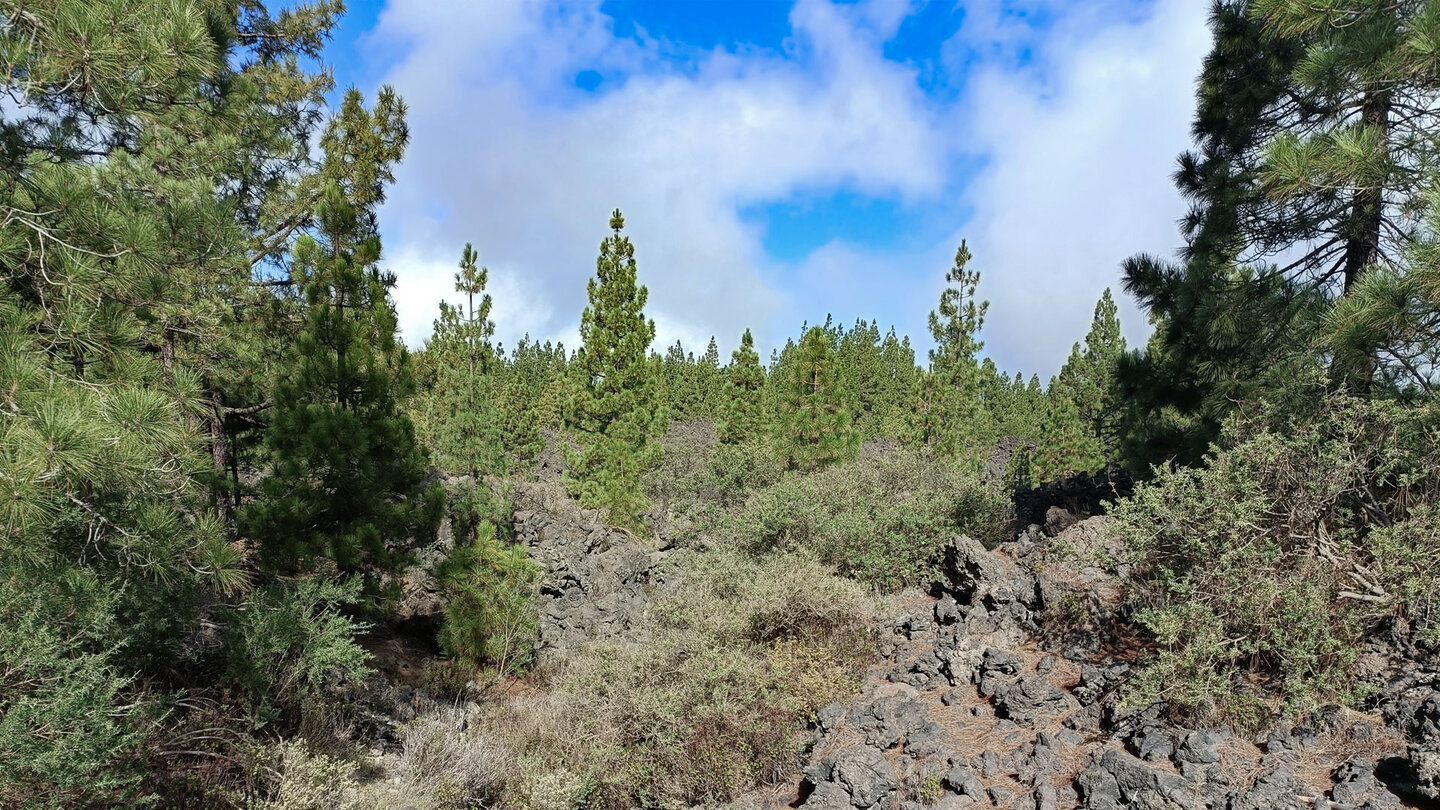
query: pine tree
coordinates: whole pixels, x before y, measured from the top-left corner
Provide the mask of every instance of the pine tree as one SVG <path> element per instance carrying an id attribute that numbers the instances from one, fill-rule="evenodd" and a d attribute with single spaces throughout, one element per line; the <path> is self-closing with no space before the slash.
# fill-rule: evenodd
<path id="1" fill-rule="evenodd" d="M 554 421 L 548 421 L 541 407 L 542 392 L 537 392 L 516 374 L 505 374 L 500 397 L 500 423 L 503 446 L 517 459 L 525 461 L 533 458 L 544 449 L 545 441 L 540 427 L 554 427 Z M 555 396 L 557 403 L 562 397 L 557 392 Z M 554 419 L 558 421 L 558 409 Z"/>
<path id="2" fill-rule="evenodd" d="M 941 295 L 938 307 L 929 316 L 930 331 L 936 346 L 929 353 L 931 371 L 940 385 L 938 405 L 941 423 L 931 441 L 940 454 L 954 456 L 963 451 L 975 451 L 991 432 L 985 424 L 987 415 L 981 405 L 979 388 L 980 370 L 977 355 L 984 345 L 978 338 L 989 303 L 975 298 L 980 276 L 978 272 L 967 268 L 971 255 L 964 240 L 957 251 L 952 268 L 946 274 L 946 286 Z"/>
<path id="3" fill-rule="evenodd" d="M 950 427 L 952 418 L 945 404 L 948 398 L 946 387 L 940 376 L 929 370 L 920 372 L 914 383 L 905 413 L 905 418 L 901 438 L 908 444 L 923 448 L 933 448 L 940 445 L 942 436 Z"/>
<path id="4" fill-rule="evenodd" d="M 137 3 L 120 0 L 7 4 L 0 29 L 8 103 L 0 118 L 0 251 L 7 277 L 0 284 L 0 576 L 7 582 L 0 604 L 0 790 L 8 803 L 28 807 L 128 806 L 143 802 L 133 791 L 144 727 L 132 722 L 148 701 L 138 687 L 152 675 L 173 675 L 178 637 L 194 629 L 197 600 L 237 594 L 245 582 L 211 486 L 204 449 L 208 401 L 250 353 L 235 311 L 252 303 L 246 246 L 265 226 L 255 212 L 271 206 L 311 173 L 303 155 L 311 130 L 284 110 L 305 109 L 328 79 L 301 66 L 334 24 L 332 4 L 293 4 L 286 27 L 272 30 L 264 7 L 252 3 L 244 15 L 202 2 Z M 278 172 L 265 183 L 259 164 Z"/>
<path id="5" fill-rule="evenodd" d="M 1137 451 L 1137 461 L 1152 462 L 1173 455 L 1194 464 L 1242 391 L 1284 401 L 1286 386 L 1321 359 L 1331 360 L 1334 378 L 1362 388 L 1395 377 L 1378 345 L 1367 353 L 1354 344 L 1326 359 L 1315 352 L 1319 323 L 1332 302 L 1352 294 L 1368 274 L 1379 270 L 1392 279 L 1405 275 L 1404 259 L 1417 235 L 1415 210 L 1435 153 L 1429 109 L 1440 89 L 1426 53 L 1433 47 L 1428 3 L 1364 4 L 1354 7 L 1281 0 L 1215 2 L 1211 22 L 1215 42 L 1202 70 L 1194 128 L 1197 149 L 1182 155 L 1175 182 L 1193 205 L 1182 226 L 1186 245 L 1179 266 L 1140 256 L 1126 264 L 1125 287 L 1145 303 L 1168 336 L 1160 353 L 1123 362 L 1125 387 L 1141 400 L 1128 406 L 1126 445 Z"/>
<path id="6" fill-rule="evenodd" d="M 583 312 L 580 331 L 583 344 L 575 359 L 579 384 L 572 408 L 572 424 L 583 449 L 570 458 L 569 482 L 585 506 L 604 510 L 613 524 L 639 532 L 648 503 L 639 486 L 641 474 L 659 462 L 661 450 L 656 438 L 664 429 L 664 414 L 657 404 L 657 384 L 648 355 L 655 332 L 655 325 L 643 313 L 649 290 L 637 283 L 633 244 L 622 234 L 624 219 L 617 209 L 609 220 L 612 233 L 601 245 L 595 277 L 588 284 L 589 305 Z"/>
<path id="7" fill-rule="evenodd" d="M 921 371 L 916 364 L 915 354 L 908 337 L 899 338 L 892 326 L 881 343 L 880 352 L 883 370 L 876 408 L 881 412 L 880 425 L 880 434 L 899 439 L 904 435 L 906 421 L 910 413 L 914 388 L 918 383 Z"/>
<path id="8" fill-rule="evenodd" d="M 538 616 L 532 601 L 543 573 L 522 544 L 508 544 L 498 538 L 495 526 L 487 521 L 478 525 L 470 542 L 458 545 L 437 568 L 437 580 L 445 599 L 446 619 L 436 639 L 447 654 L 461 657 L 476 663 L 490 663 L 501 677 L 514 674 L 530 661 Z"/>
<path id="9" fill-rule="evenodd" d="M 1053 386 L 1047 397 L 1039 433 L 1035 438 L 1036 450 L 1031 463 L 1031 473 L 1039 481 L 1053 481 L 1081 472 L 1093 472 L 1104 464 L 1103 446 L 1098 438 L 1090 433 L 1089 426 L 1065 389 L 1057 389 Z"/>
<path id="10" fill-rule="evenodd" d="M 1351 195 L 1334 188 L 1312 197 L 1282 191 L 1269 160 L 1272 146 L 1287 130 L 1310 131 L 1335 112 L 1334 101 L 1297 79 L 1308 48 L 1309 38 L 1284 35 L 1256 14 L 1258 4 L 1242 0 L 1215 2 L 1210 20 L 1214 43 L 1202 69 L 1192 130 L 1197 148 L 1181 155 L 1174 181 L 1192 205 L 1181 226 L 1185 244 L 1178 264 L 1143 255 L 1125 261 L 1123 286 L 1144 305 L 1157 333 L 1144 351 L 1123 356 L 1116 367 L 1121 455 L 1127 465 L 1141 473 L 1158 462 L 1200 463 L 1221 422 L 1237 403 L 1260 395 L 1285 400 L 1285 390 L 1315 362 L 1313 347 L 1317 324 L 1339 277 L 1359 274 Z M 1270 264 L 1283 256 L 1284 266 Z"/>
<path id="11" fill-rule="evenodd" d="M 517 343 L 504 370 L 506 381 L 502 403 L 505 446 L 519 458 L 529 458 L 545 447 L 540 430 L 560 428 L 565 405 L 569 398 L 567 360 L 563 345 L 539 344 L 531 340 L 528 333 Z"/>
<path id="12" fill-rule="evenodd" d="M 878 435 L 883 414 L 882 393 L 886 371 L 885 363 L 881 353 L 881 337 L 876 323 L 857 320 L 854 326 L 840 335 L 837 348 L 837 359 L 841 372 L 841 384 L 847 401 L 853 404 L 856 424 L 861 435 L 868 438 Z"/>
<path id="13" fill-rule="evenodd" d="M 1392 267 L 1415 235 L 1410 212 L 1436 154 L 1430 108 L 1440 96 L 1440 83 L 1433 62 L 1435 8 L 1428 2 L 1364 4 L 1355 8 L 1285 0 L 1256 0 L 1249 12 L 1268 36 L 1300 51 L 1289 79 L 1295 91 L 1313 102 L 1296 121 L 1293 108 L 1275 114 L 1284 124 L 1264 145 L 1261 181 L 1267 197 L 1291 210 L 1310 213 L 1298 223 L 1307 229 L 1297 235 L 1306 243 L 1319 242 L 1305 257 L 1316 256 L 1309 274 L 1322 286 L 1338 275 L 1340 294 L 1348 293 L 1364 274 L 1379 265 Z"/>
<path id="14" fill-rule="evenodd" d="M 781 392 L 776 451 L 789 467 L 800 469 L 814 469 L 852 457 L 858 445 L 859 437 L 853 426 L 852 414 L 843 396 L 832 331 L 817 325 L 807 330 L 794 350 L 792 359 L 782 367 L 783 380 Z"/>
<path id="15" fill-rule="evenodd" d="M 715 337 L 711 336 L 704 354 L 699 360 L 697 366 L 701 395 L 701 410 L 703 417 L 714 420 L 719 418 L 727 402 L 726 389 L 727 381 L 720 367 L 720 358 L 718 346 Z"/>
<path id="16" fill-rule="evenodd" d="M 1428 271 L 1433 246 L 1435 162 L 1439 155 L 1430 110 L 1440 96 L 1440 76 L 1434 68 L 1436 10 L 1432 3 L 1369 3 L 1353 7 L 1274 0 L 1257 0 L 1249 10 L 1252 21 L 1274 40 L 1288 43 L 1299 54 L 1288 79 L 1319 102 L 1304 119 L 1290 120 L 1264 145 L 1264 182 L 1268 196 L 1295 209 L 1315 212 L 1298 235 L 1309 252 L 1325 251 L 1331 262 L 1305 279 L 1336 302 L 1318 330 L 1335 381 L 1365 391 L 1378 384 L 1380 396 L 1427 390 L 1433 375 L 1433 308 L 1426 298 L 1432 282 L 1408 276 Z"/>
<path id="17" fill-rule="evenodd" d="M 1048 403 L 1048 399 L 1037 374 L 1033 374 L 1025 384 L 1023 392 L 1018 398 L 1019 403 L 1017 416 L 1018 428 L 1012 433 L 1015 435 L 1034 438 L 1039 436 Z M 1020 382 L 1020 376 L 1017 372 L 1017 386 Z"/>
<path id="18" fill-rule="evenodd" d="M 740 345 L 732 354 L 731 363 L 726 371 L 727 383 L 727 398 L 718 427 L 719 441 L 728 444 L 740 444 L 764 435 L 768 427 L 763 399 L 766 382 L 766 375 L 755 350 L 752 332 L 748 328 L 742 335 Z"/>
<path id="19" fill-rule="evenodd" d="M 306 298 L 306 320 L 274 394 L 275 404 L 265 442 L 272 469 L 261 485 L 259 498 L 240 513 L 240 530 L 260 541 L 263 561 L 275 571 L 305 571 L 318 557 L 332 558 L 343 572 L 391 571 L 405 560 L 404 542 L 417 540 L 438 518 L 440 488 L 426 485 L 426 458 L 400 405 L 414 387 L 408 355 L 396 335 L 396 317 L 388 296 L 395 277 L 379 270 L 380 241 L 335 187 L 320 210 L 322 242 L 306 235 L 294 248 L 293 282 Z"/>
<path id="20" fill-rule="evenodd" d="M 683 421 L 702 417 L 704 408 L 704 396 L 701 379 L 700 369 L 692 353 L 687 352 L 678 339 L 667 351 L 662 362 L 662 368 L 665 405 L 674 419 Z"/>
<path id="21" fill-rule="evenodd" d="M 1404 257 L 1405 273 L 1383 268 L 1371 272 L 1358 282 L 1350 295 L 1338 302 L 1328 314 L 1321 330 L 1325 344 L 1333 353 L 1336 365 L 1355 371 L 1367 367 L 1374 358 L 1381 359 L 1376 371 L 1386 390 L 1395 391 L 1405 400 L 1434 396 L 1440 376 L 1440 242 L 1435 235 L 1440 232 L 1440 202 L 1432 194 L 1428 204 L 1427 235 L 1408 248 Z"/>
<path id="22" fill-rule="evenodd" d="M 1412 237 L 1407 209 L 1423 182 L 1421 169 L 1432 150 L 1425 104 L 1435 98 L 1437 83 L 1422 53 L 1427 46 L 1426 4 L 1379 4 L 1343 8 L 1286 0 L 1223 0 L 1214 4 L 1211 16 L 1214 45 L 1202 68 L 1194 128 L 1197 150 L 1182 154 L 1176 183 L 1193 204 L 1183 224 L 1187 246 L 1183 256 L 1213 270 L 1232 262 L 1266 269 L 1341 294 L 1370 267 L 1391 261 Z M 1271 268 L 1268 263 L 1283 256 L 1284 265 Z"/>
<path id="23" fill-rule="evenodd" d="M 782 409 L 782 401 L 786 394 L 789 369 L 794 359 L 797 347 L 793 338 L 787 338 L 783 346 L 772 350 L 766 377 L 767 381 L 765 396 L 766 408 L 772 419 L 772 424 L 778 425 Z M 802 328 L 802 334 L 808 330 L 808 321 Z"/>
<path id="24" fill-rule="evenodd" d="M 568 367 L 562 367 L 546 382 L 534 407 L 534 417 L 536 425 L 551 429 L 558 429 L 564 424 L 566 408 L 574 397 L 571 374 Z"/>
<path id="25" fill-rule="evenodd" d="M 1233 267 L 1226 273 L 1192 273 L 1144 255 L 1126 261 L 1127 285 L 1149 312 L 1155 330 L 1144 352 L 1123 355 L 1115 368 L 1116 394 L 1121 409 L 1119 451 L 1127 467 L 1142 473 L 1158 462 L 1199 465 L 1224 420 L 1240 403 L 1264 398 L 1288 400 L 1297 381 L 1309 379 L 1319 365 L 1313 347 L 1325 301 L 1316 290 L 1308 290 L 1278 274 L 1265 274 Z M 1128 276 L 1168 274 L 1164 284 L 1131 287 Z"/>
<path id="26" fill-rule="evenodd" d="M 434 425 L 437 462 L 445 469 L 467 473 L 478 482 L 482 474 L 503 473 L 505 463 L 502 417 L 497 403 L 500 398 L 498 366 L 490 340 L 496 328 L 489 317 L 493 302 L 485 291 L 489 269 L 478 267 L 474 247 L 467 243 L 462 254 L 459 273 L 455 274 L 455 290 L 465 296 L 464 304 L 456 306 L 443 302 L 427 350 L 436 365 L 436 381 L 429 398 L 438 414 Z"/>
<path id="27" fill-rule="evenodd" d="M 1083 347 L 1077 342 L 1051 389 L 1058 388 L 1073 404 L 1088 434 L 1109 449 L 1113 449 L 1116 441 L 1115 431 L 1119 416 L 1114 402 L 1115 368 L 1126 348 L 1117 314 L 1117 305 L 1107 288 L 1095 306 L 1094 316 Z"/>

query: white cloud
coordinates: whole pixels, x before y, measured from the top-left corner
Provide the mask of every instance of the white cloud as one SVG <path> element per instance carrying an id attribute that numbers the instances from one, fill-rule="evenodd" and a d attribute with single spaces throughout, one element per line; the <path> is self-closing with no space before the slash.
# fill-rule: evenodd
<path id="1" fill-rule="evenodd" d="M 1001 367 L 1052 374 L 1063 361 L 1070 343 L 1083 338 L 1100 292 L 1108 285 L 1122 301 L 1121 317 L 1131 344 L 1143 341 L 1150 329 L 1134 305 L 1119 289 L 1121 261 L 1142 250 L 1169 256 L 1179 243 L 1175 222 L 1185 209 L 1170 180 L 1178 152 L 1188 144 L 1195 78 L 1209 42 L 1204 5 L 1190 0 L 1162 0 L 1149 16 L 1096 29 L 1091 19 L 1066 18 L 1047 38 L 1038 56 L 1046 62 L 1039 75 L 986 69 L 972 78 L 968 104 L 974 124 L 972 146 L 988 158 L 988 166 L 966 189 L 966 199 L 975 208 L 975 220 L 965 227 L 982 279 L 981 291 L 992 303 L 986 329 L 987 349 Z"/>
<path id="2" fill-rule="evenodd" d="M 1185 143 L 1195 73 L 1207 42 L 1202 6 L 1190 0 L 1158 0 L 1153 14 L 1115 13 L 1116 0 L 1030 0 L 1029 6 L 1055 19 L 1039 33 L 999 14 L 996 0 L 977 2 L 947 55 L 963 47 L 981 55 L 957 101 L 931 99 L 920 89 L 915 68 L 882 55 L 917 0 L 871 0 L 857 4 L 799 0 L 790 14 L 792 35 L 780 53 L 750 47 L 689 52 L 676 64 L 674 43 L 618 38 L 596 0 L 556 5 L 538 0 L 491 0 L 485 3 L 390 0 L 372 40 L 405 53 L 386 78 L 409 102 L 412 143 L 382 216 L 403 330 L 412 345 L 424 339 L 464 242 L 473 241 L 490 271 L 500 338 L 510 345 L 521 333 L 572 343 L 610 210 L 623 209 L 663 346 L 679 338 L 698 352 L 713 333 L 727 355 L 742 328 L 754 327 L 762 349 L 794 333 L 802 319 L 882 317 L 925 345 L 924 323 L 960 235 L 968 235 L 992 308 L 986 336 L 991 354 L 1007 369 L 1052 373 L 1084 329 L 1101 288 L 1117 283 L 1119 260 L 1139 250 L 1170 251 L 1181 206 L 1168 180 L 1175 154 Z M 743 206 L 839 187 L 900 200 L 948 233 L 933 245 L 886 251 L 835 240 L 790 267 L 765 255 L 762 229 L 739 216 Z M 966 188 L 954 183 L 959 154 L 980 155 L 986 167 Z M 571 87 L 574 74 L 591 68 L 608 77 L 596 95 Z M 1144 324 L 1130 311 L 1128 332 L 1143 336 Z M 959 226 L 962 205 L 974 210 L 974 220 Z M 1004 53 L 985 56 L 986 36 Z"/>
<path id="3" fill-rule="evenodd" d="M 678 338 L 703 344 L 713 332 L 728 346 L 746 326 L 763 327 L 790 305 L 789 294 L 775 283 L 757 229 L 741 220 L 737 207 L 802 189 L 848 184 L 864 192 L 929 197 L 943 190 L 943 165 L 952 146 L 907 67 L 883 60 L 879 49 L 901 16 L 889 0 L 842 10 L 820 0 L 802 0 L 793 11 L 794 55 L 716 52 L 701 55 L 692 70 L 661 69 L 648 46 L 616 40 L 594 4 L 561 12 L 528 2 L 493 2 L 474 6 L 399 0 L 386 9 L 376 36 L 409 41 L 408 54 L 387 78 L 409 102 L 412 145 L 381 219 L 401 278 L 397 298 L 405 336 L 413 344 L 427 332 L 437 296 L 464 241 L 473 241 L 497 282 L 534 299 L 527 328 L 543 337 L 562 334 L 576 323 L 611 208 L 623 209 L 663 344 Z M 591 97 L 567 86 L 575 71 L 598 67 L 633 72 L 620 86 Z M 495 318 L 510 343 L 522 328 L 519 321 L 507 320 L 498 295 Z"/>

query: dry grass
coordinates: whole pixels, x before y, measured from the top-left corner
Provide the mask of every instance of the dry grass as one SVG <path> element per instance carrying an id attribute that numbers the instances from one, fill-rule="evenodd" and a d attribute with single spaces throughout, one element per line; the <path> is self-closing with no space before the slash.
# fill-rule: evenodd
<path id="1" fill-rule="evenodd" d="M 405 726 L 402 751 L 398 769 L 403 779 L 433 795 L 442 794 L 472 804 L 489 804 L 501 796 L 508 776 L 515 767 L 515 758 L 509 747 L 493 735 L 466 727 L 466 718 L 460 711 L 426 715 Z"/>
<path id="2" fill-rule="evenodd" d="M 1407 743 L 1399 732 L 1387 726 L 1378 714 L 1364 713 L 1348 709 L 1341 709 L 1341 713 L 1330 726 L 1319 735 L 1318 744 L 1300 752 L 1297 773 L 1303 783 L 1324 789 L 1333 783 L 1333 773 L 1343 762 L 1358 756 L 1377 762 L 1389 757 L 1406 755 Z"/>
<path id="3" fill-rule="evenodd" d="M 302 739 L 283 743 L 275 753 L 275 762 L 271 772 L 276 777 L 268 796 L 254 804 L 256 810 L 324 810 L 344 806 L 354 783 L 353 778 L 356 768 L 354 764 L 311 751 Z"/>

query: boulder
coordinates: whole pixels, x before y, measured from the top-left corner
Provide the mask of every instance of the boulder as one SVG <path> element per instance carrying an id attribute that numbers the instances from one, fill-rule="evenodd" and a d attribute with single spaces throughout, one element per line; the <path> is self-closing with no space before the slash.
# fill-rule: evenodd
<path id="1" fill-rule="evenodd" d="M 832 781 L 843 788 L 850 797 L 850 804 L 857 808 L 871 808 L 883 804 L 895 793 L 899 786 L 898 774 L 879 749 L 869 746 L 861 746 L 844 751 L 836 758 L 832 773 Z"/>
<path id="2" fill-rule="evenodd" d="M 1023 724 L 1033 724 L 1040 720 L 1061 715 L 1076 707 L 1075 701 L 1064 691 L 1053 685 L 1042 675 L 1036 674 L 1020 678 L 1015 684 L 997 695 L 995 701 L 997 716 Z"/>
<path id="3" fill-rule="evenodd" d="M 1422 744 L 1412 745 L 1409 752 L 1411 763 L 1416 779 L 1416 789 L 1419 794 L 1433 801 L 1440 801 L 1440 741 Z"/>
<path id="4" fill-rule="evenodd" d="M 985 796 L 985 787 L 971 768 L 960 765 L 952 768 L 946 775 L 943 781 L 945 786 L 952 792 L 958 795 L 968 797 L 979 803 Z"/>
<path id="5" fill-rule="evenodd" d="M 901 694 L 881 697 L 872 701 L 860 701 L 853 705 L 849 713 L 849 723 L 862 733 L 867 744 L 882 750 L 894 747 L 914 732 L 920 731 L 931 720 L 926 707 L 908 695 Z"/>
<path id="6" fill-rule="evenodd" d="M 832 782 L 824 782 L 817 785 L 800 807 L 809 810 L 852 810 L 850 794 L 841 786 Z"/>
<path id="7" fill-rule="evenodd" d="M 1009 559 L 987 549 L 980 542 L 962 534 L 944 546 L 944 571 L 948 578 L 957 602 L 964 605 L 981 604 L 990 609 L 1012 602 L 1028 603 L 1035 600 L 1035 582 Z"/>
<path id="8" fill-rule="evenodd" d="M 1154 768 L 1125 751 L 1113 749 L 1107 751 L 1095 762 L 1083 769 L 1077 779 L 1083 801 L 1082 807 L 1093 810 L 1205 810 L 1206 804 L 1199 798 L 1186 780 L 1172 772 Z"/>

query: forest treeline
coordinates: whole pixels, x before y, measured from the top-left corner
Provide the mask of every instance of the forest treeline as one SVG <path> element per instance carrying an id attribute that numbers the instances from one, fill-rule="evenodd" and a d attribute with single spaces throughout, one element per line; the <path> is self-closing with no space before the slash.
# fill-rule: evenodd
<path id="1" fill-rule="evenodd" d="M 1010 467 L 1006 484 L 1017 487 L 1097 468 L 1118 457 L 1119 413 L 1110 393 L 1116 365 L 1125 351 L 1115 301 L 1107 289 L 1096 305 L 1092 327 L 1054 379 L 1042 386 L 1038 376 L 1008 375 L 982 354 L 981 334 L 987 303 L 976 299 L 979 273 L 969 268 L 969 248 L 961 245 L 930 323 L 935 347 L 920 364 L 910 338 L 861 319 L 848 328 L 832 323 L 807 326 L 762 362 L 749 329 L 724 364 L 713 336 L 700 356 L 677 342 L 661 353 L 650 348 L 655 326 L 642 315 L 647 289 L 638 283 L 638 264 L 618 210 L 611 219 L 614 234 L 604 241 L 582 326 L 583 347 L 570 354 L 563 345 L 522 338 L 512 350 L 494 344 L 485 268 L 476 269 L 474 247 L 465 246 L 455 287 L 460 304 L 442 303 L 431 339 L 413 357 L 419 388 L 409 410 L 421 435 L 430 437 L 437 466 L 479 478 L 525 464 L 547 445 L 543 434 L 568 431 L 604 457 L 576 456 L 572 472 L 587 504 L 607 511 L 610 521 L 644 532 L 640 519 L 649 506 L 638 500 L 640 475 L 658 464 L 654 443 L 672 421 L 711 420 L 722 444 L 765 443 L 788 468 L 808 471 L 855 458 L 863 441 L 887 439 L 981 467 L 1001 437 L 1021 438 L 1028 449 Z"/>
<path id="2" fill-rule="evenodd" d="M 432 336 L 412 353 L 400 340 L 376 214 L 408 142 L 405 102 L 390 89 L 339 94 L 321 55 L 344 10 L 340 0 L 279 4 L 250 0 L 3 0 L 0 45 L 9 101 L 0 110 L 0 516 L 0 807 L 84 807 L 208 801 L 204 754 L 234 766 L 234 735 L 291 737 L 314 724 L 335 677 L 365 669 L 356 635 L 393 612 L 402 571 L 449 517 L 458 543 L 436 572 L 449 602 L 439 641 L 450 656 L 508 670 L 523 658 L 494 629 L 524 613 L 539 574 L 509 537 L 508 484 L 550 446 L 564 455 L 570 494 L 643 539 L 656 512 L 654 476 L 667 470 L 659 440 L 674 421 L 710 420 L 741 471 L 775 464 L 773 483 L 715 482 L 754 522 L 733 532 L 767 539 L 793 504 L 829 503 L 819 487 L 855 464 L 862 442 L 884 438 L 948 472 L 919 487 L 874 482 L 868 524 L 817 516 L 805 535 L 825 539 L 825 562 L 874 586 L 904 585 L 924 575 L 943 532 L 981 524 L 950 485 L 952 472 L 991 494 L 1117 463 L 1154 480 L 1122 520 L 1134 533 L 1142 625 L 1164 652 L 1148 683 L 1153 693 L 1193 710 L 1238 711 L 1228 678 L 1246 660 L 1293 674 L 1292 704 L 1347 689 L 1358 637 L 1381 621 L 1399 622 L 1432 643 L 1437 491 L 1433 389 L 1440 329 L 1436 98 L 1440 88 L 1440 3 L 1225 2 L 1213 6 L 1214 45 L 1199 79 L 1193 149 L 1181 156 L 1174 181 L 1189 202 L 1175 259 L 1137 255 L 1123 266 L 1123 288 L 1141 301 L 1155 330 L 1145 347 L 1126 347 L 1109 290 L 1054 380 L 1007 373 L 984 356 L 981 277 L 962 243 L 930 317 L 929 351 L 874 322 L 807 324 L 763 361 L 748 330 L 728 359 L 716 347 L 655 346 L 642 262 L 617 210 L 604 227 L 576 348 L 529 340 L 498 346 L 480 248 L 459 245 L 454 294 L 439 306 Z M 998 483 L 980 481 L 992 447 L 1006 436 L 1021 440 Z M 892 528 L 911 543 L 897 552 L 845 554 Z M 922 494 L 925 526 L 881 506 Z M 1244 575 L 1249 591 L 1215 584 Z M 1273 594 L 1259 609 L 1244 594 Z"/>

